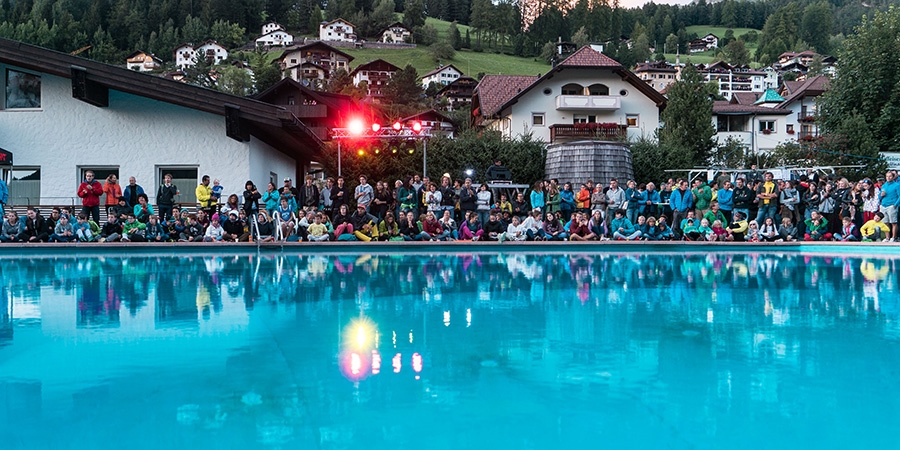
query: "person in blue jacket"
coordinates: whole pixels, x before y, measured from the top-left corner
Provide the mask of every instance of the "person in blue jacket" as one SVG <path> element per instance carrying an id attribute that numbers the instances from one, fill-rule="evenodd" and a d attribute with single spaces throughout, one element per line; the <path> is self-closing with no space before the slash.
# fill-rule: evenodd
<path id="1" fill-rule="evenodd" d="M 560 211 L 563 216 L 563 222 L 569 222 L 573 211 L 575 210 L 575 201 L 571 183 L 565 183 L 562 191 L 560 191 Z"/>
<path id="2" fill-rule="evenodd" d="M 673 211 L 673 227 L 680 227 L 681 221 L 686 217 L 687 211 L 693 210 L 693 196 L 691 192 L 688 188 L 688 181 L 681 179 L 678 183 L 677 189 L 674 189 L 670 197 L 670 205 Z"/>

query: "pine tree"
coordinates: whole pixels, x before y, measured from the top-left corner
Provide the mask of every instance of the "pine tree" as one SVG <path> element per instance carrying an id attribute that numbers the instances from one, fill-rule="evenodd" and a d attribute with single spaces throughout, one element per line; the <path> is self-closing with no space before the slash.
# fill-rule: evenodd
<path id="1" fill-rule="evenodd" d="M 669 151 L 672 164 L 687 167 L 704 165 L 714 145 L 713 136 L 716 131 L 712 124 L 712 99 L 718 88 L 705 82 L 693 65 L 688 64 L 683 71 L 681 80 L 671 85 L 668 90 L 668 102 L 660 118 L 664 124 L 660 132 L 660 144 Z"/>

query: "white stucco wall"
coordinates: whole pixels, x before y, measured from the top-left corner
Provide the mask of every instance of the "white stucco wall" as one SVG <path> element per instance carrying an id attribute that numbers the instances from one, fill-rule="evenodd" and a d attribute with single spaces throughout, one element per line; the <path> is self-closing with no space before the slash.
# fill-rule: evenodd
<path id="1" fill-rule="evenodd" d="M 638 114 L 638 126 L 627 129 L 629 138 L 637 138 L 643 135 L 651 135 L 659 126 L 659 109 L 653 101 L 642 93 L 634 86 L 624 81 L 617 75 L 607 70 L 572 70 L 563 71 L 533 88 L 519 99 L 511 108 L 501 113 L 508 119 L 509 136 L 515 137 L 532 131 L 534 137 L 546 142 L 550 141 L 550 126 L 556 124 L 572 124 L 574 115 L 597 115 L 597 122 L 613 122 L 625 125 L 627 115 Z M 577 83 L 585 87 L 598 83 L 606 85 L 609 89 L 610 96 L 618 96 L 621 90 L 627 91 L 627 95 L 620 97 L 621 103 L 619 109 L 612 111 L 588 111 L 556 110 L 556 99 L 561 93 L 562 87 L 570 83 Z M 532 113 L 545 113 L 544 126 L 532 126 Z M 505 132 L 502 119 L 497 127 Z M 546 88 L 551 89 L 549 94 L 543 93 Z"/>
<path id="2" fill-rule="evenodd" d="M 40 110 L 0 110 L 0 147 L 13 152 L 16 167 L 39 166 L 41 170 L 41 204 L 81 204 L 75 193 L 80 180 L 80 167 L 117 167 L 124 185 L 131 175 L 144 187 L 153 202 L 160 181 L 157 174 L 159 166 L 197 168 L 198 177 L 207 174 L 220 180 L 227 194 L 233 192 L 240 194 L 247 179 L 267 184 L 270 170 L 280 177 L 296 175 L 294 160 L 252 137 L 250 142 L 238 142 L 226 136 L 224 117 L 116 91 L 109 90 L 109 107 L 100 108 L 72 98 L 70 79 L 41 74 L 42 106 Z M 178 186 L 182 192 L 193 191 L 200 179 L 192 186 Z M 0 74 L 9 66 L 0 64 Z"/>

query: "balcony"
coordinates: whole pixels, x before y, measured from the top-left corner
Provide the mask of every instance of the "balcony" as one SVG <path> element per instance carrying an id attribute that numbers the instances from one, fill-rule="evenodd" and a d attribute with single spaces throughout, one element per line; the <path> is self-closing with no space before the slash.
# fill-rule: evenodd
<path id="1" fill-rule="evenodd" d="M 285 105 L 284 107 L 295 115 L 298 119 L 313 118 L 323 118 L 327 117 L 327 107 L 324 105 Z"/>
<path id="2" fill-rule="evenodd" d="M 550 126 L 550 142 L 554 143 L 561 140 L 565 141 L 572 140 L 589 140 L 620 141 L 627 138 L 627 125 L 590 123 L 592 124 L 555 124 Z"/>
<path id="3" fill-rule="evenodd" d="M 818 137 L 817 132 L 811 131 L 800 131 L 797 135 L 797 140 L 800 141 L 807 141 L 807 142 L 815 140 Z"/>
<path id="4" fill-rule="evenodd" d="M 618 110 L 621 106 L 621 100 L 619 96 L 607 96 L 567 95 L 560 95 L 556 97 L 556 110 L 563 110 L 577 111 L 586 110 L 590 110 L 594 111 L 601 110 L 611 111 Z"/>
<path id="5" fill-rule="evenodd" d="M 815 115 L 807 112 L 806 113 L 802 112 L 799 112 L 797 120 L 802 123 L 811 123 L 815 121 Z"/>

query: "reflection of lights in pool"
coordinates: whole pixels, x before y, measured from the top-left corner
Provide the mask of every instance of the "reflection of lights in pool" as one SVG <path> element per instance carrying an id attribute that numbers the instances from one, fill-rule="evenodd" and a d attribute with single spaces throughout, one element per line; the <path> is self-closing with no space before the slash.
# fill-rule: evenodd
<path id="1" fill-rule="evenodd" d="M 467 327 L 471 326 L 472 316 L 471 310 L 470 308 L 466 310 L 466 317 Z"/>
<path id="2" fill-rule="evenodd" d="M 413 344 L 413 334 L 412 330 L 410 330 L 409 335 L 409 343 Z"/>
<path id="3" fill-rule="evenodd" d="M 443 314 L 443 321 L 445 326 L 449 326 L 450 324 L 450 311 L 444 311 Z"/>
<path id="4" fill-rule="evenodd" d="M 400 353 L 398 353 L 393 357 L 392 362 L 392 364 L 394 373 L 399 373 L 402 367 L 402 363 L 401 359 L 402 357 Z"/>
<path id="5" fill-rule="evenodd" d="M 418 353 L 414 353 L 412 357 L 412 363 L 413 369 L 416 373 L 420 373 L 422 370 L 422 356 Z"/>
<path id="6" fill-rule="evenodd" d="M 378 374 L 380 373 L 381 361 L 381 357 L 377 350 L 373 350 L 372 353 L 372 373 L 373 375 Z"/>
<path id="7" fill-rule="evenodd" d="M 361 362 L 360 355 L 356 353 L 351 353 L 351 374 L 355 375 L 359 375 L 362 363 Z"/>
<path id="8" fill-rule="evenodd" d="M 394 331 L 392 331 L 392 343 L 394 347 L 395 348 L 396 348 L 397 338 L 396 332 Z"/>

